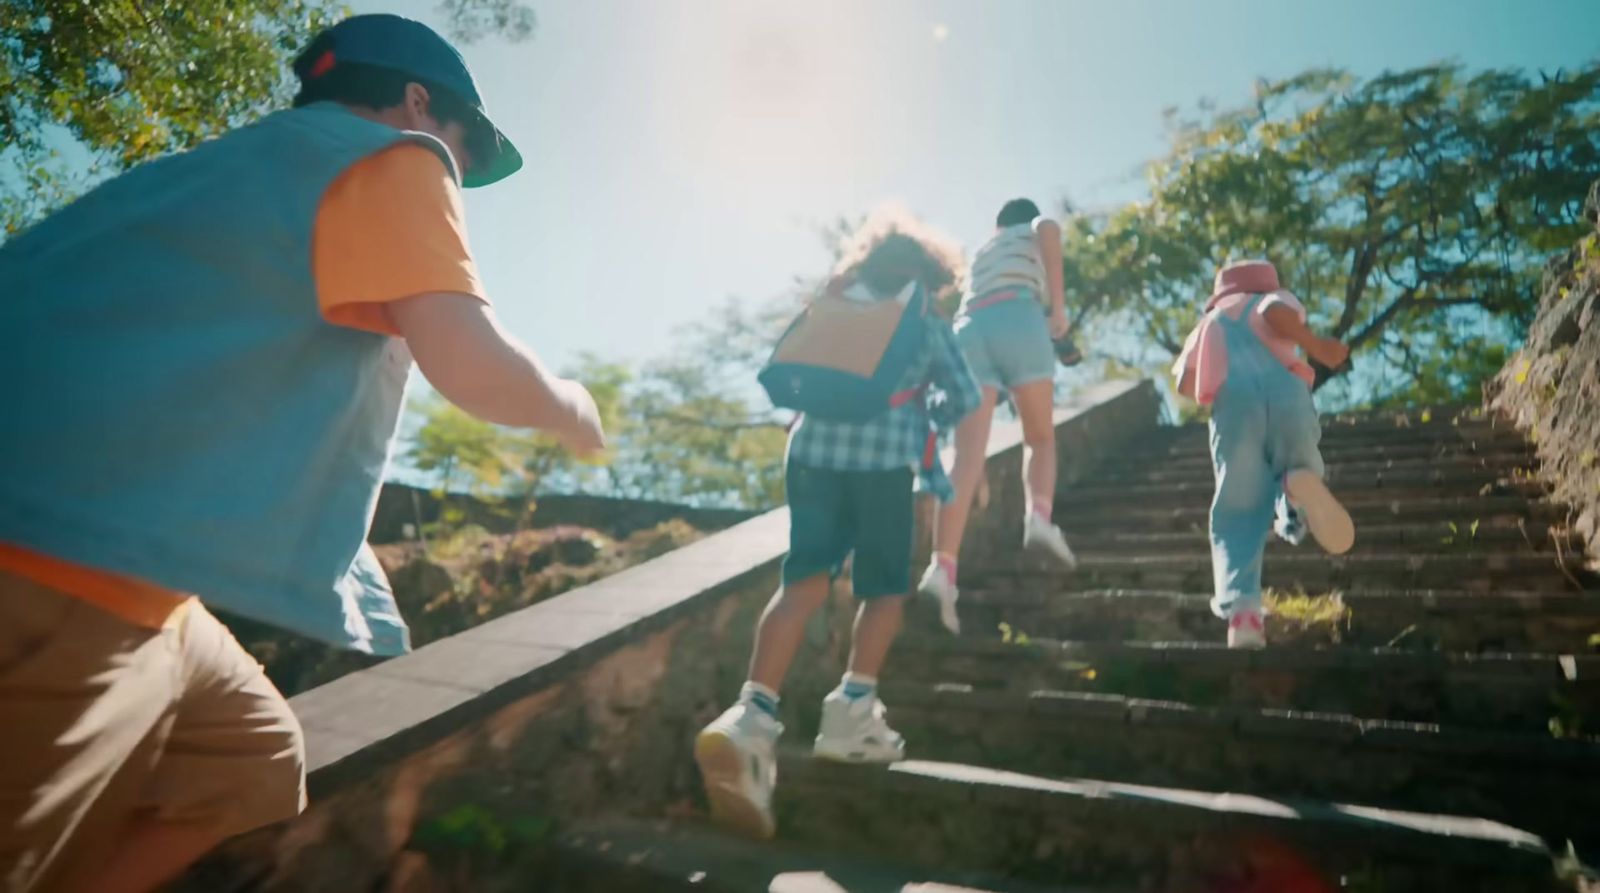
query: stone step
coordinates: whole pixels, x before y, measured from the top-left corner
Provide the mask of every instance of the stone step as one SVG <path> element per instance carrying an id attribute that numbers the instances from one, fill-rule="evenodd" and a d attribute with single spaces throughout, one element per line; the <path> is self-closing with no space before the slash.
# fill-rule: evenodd
<path id="1" fill-rule="evenodd" d="M 1120 520 L 1123 512 L 1167 511 L 1193 509 L 1208 510 L 1212 500 L 1213 484 L 1196 485 L 1181 489 L 1159 485 L 1122 488 L 1109 487 L 1069 491 L 1058 497 L 1056 504 L 1066 519 L 1076 514 L 1085 514 L 1104 523 L 1109 514 Z M 1331 488 L 1336 497 L 1345 505 L 1382 503 L 1401 506 L 1427 503 L 1441 499 L 1518 499 L 1536 501 L 1546 496 L 1550 488 L 1544 482 L 1535 480 L 1510 480 L 1502 482 L 1488 481 L 1476 486 L 1397 482 L 1392 485 L 1359 487 L 1335 486 Z"/>
<path id="2" fill-rule="evenodd" d="M 1415 424 L 1427 424 L 1434 421 L 1467 423 L 1496 421 L 1498 417 L 1488 412 L 1478 402 L 1436 405 L 1409 409 L 1364 409 L 1322 414 L 1320 418 L 1324 426 L 1369 424 L 1376 423 L 1392 425 Z"/>
<path id="3" fill-rule="evenodd" d="M 1371 524 L 1363 527 L 1353 549 L 1357 555 L 1399 550 L 1446 551 L 1473 549 L 1491 552 L 1508 552 L 1578 554 L 1584 549 L 1584 540 L 1569 527 L 1534 526 L 1509 522 L 1494 524 L 1464 525 L 1457 522 L 1434 521 L 1409 524 Z M 1186 531 L 1149 533 L 1124 532 L 1096 529 L 1074 535 L 1070 543 L 1079 557 L 1150 554 L 1156 555 L 1195 554 L 1209 555 L 1209 535 L 1204 528 Z M 1272 536 L 1268 542 L 1268 555 L 1293 553 L 1299 548 Z"/>
<path id="4" fill-rule="evenodd" d="M 1545 500 L 1530 500 L 1522 496 L 1438 496 L 1422 499 L 1365 495 L 1341 499 L 1357 525 L 1358 539 L 1362 525 L 1384 523 L 1455 522 L 1459 525 L 1513 523 L 1522 518 L 1532 525 L 1564 522 L 1568 516 L 1567 507 Z M 1182 531 L 1197 527 L 1203 529 L 1209 522 L 1209 506 L 1207 500 L 1197 500 L 1182 506 L 1150 506 L 1133 503 L 1110 505 L 1095 510 L 1065 511 L 1056 520 L 1069 535 L 1077 532 L 1100 530 L 1127 532 Z"/>
<path id="5" fill-rule="evenodd" d="M 1394 646 L 1415 650 L 1594 653 L 1590 638 L 1600 633 L 1600 594 L 1558 591 L 1540 592 L 1515 588 L 1492 593 L 1451 590 L 1359 590 L 1337 594 L 1291 595 L 1277 601 L 1267 618 L 1268 639 L 1278 648 L 1342 643 L 1366 646 Z M 1003 622 L 1016 634 L 1060 640 L 1119 641 L 1223 641 L 1226 627 L 1209 611 L 1210 587 L 1191 591 L 1107 590 L 1063 594 L 1019 584 L 985 585 L 963 588 L 959 607 L 966 634 L 984 636 L 998 633 Z M 939 631 L 936 613 L 926 599 L 917 599 L 907 615 L 911 630 Z"/>
<path id="6" fill-rule="evenodd" d="M 1429 453 L 1410 456 L 1364 459 L 1328 465 L 1329 480 L 1358 479 L 1391 473 L 1398 474 L 1416 471 L 1480 472 L 1501 477 L 1524 477 L 1534 474 L 1538 467 L 1536 458 L 1524 449 L 1502 453 Z M 1208 454 L 1158 463 L 1138 464 L 1124 462 L 1097 471 L 1085 484 L 1159 483 L 1197 481 L 1212 482 L 1214 471 Z"/>
<path id="7" fill-rule="evenodd" d="M 1026 774 L 977 766 L 912 760 L 887 768 L 832 764 L 801 758 L 782 760 L 777 804 L 781 836 L 823 847 L 865 854 L 890 852 L 919 864 L 963 870 L 987 870 L 1063 888 L 1084 884 L 1112 884 L 1142 891 L 1304 891 L 1337 889 L 1356 878 L 1365 890 L 1521 893 L 1562 889 L 1553 878 L 1550 854 L 1538 837 L 1506 825 L 1474 818 L 1400 812 L 1369 807 Z"/>
<path id="8" fill-rule="evenodd" d="M 1526 436 L 1508 424 L 1483 422 L 1457 424 L 1437 421 L 1409 426 L 1375 424 L 1330 424 L 1323 427 L 1320 443 L 1329 446 L 1408 444 L 1442 444 L 1507 445 L 1526 442 Z M 1207 425 L 1186 425 L 1156 433 L 1141 445 L 1141 449 L 1163 454 L 1194 449 L 1207 449 L 1210 433 Z"/>
<path id="9" fill-rule="evenodd" d="M 1488 470 L 1436 468 L 1423 465 L 1394 470 L 1353 474 L 1345 468 L 1331 466 L 1326 479 L 1330 488 L 1342 499 L 1366 495 L 1387 495 L 1401 493 L 1429 496 L 1444 494 L 1520 494 L 1534 499 L 1550 491 L 1546 483 L 1527 474 L 1507 475 Z M 1070 489 L 1055 500 L 1059 511 L 1069 511 L 1112 503 L 1163 504 L 1200 502 L 1208 505 L 1215 489 L 1215 480 L 1208 470 L 1185 480 L 1151 482 L 1133 481 L 1106 483 L 1090 482 Z"/>
<path id="10" fill-rule="evenodd" d="M 1431 458 L 1479 457 L 1487 461 L 1532 463 L 1535 459 L 1535 449 L 1525 442 L 1506 440 L 1489 442 L 1425 441 L 1415 442 L 1402 440 L 1390 443 L 1323 443 L 1320 452 L 1328 465 L 1389 461 L 1408 461 Z M 1102 468 L 1108 474 L 1158 468 L 1180 471 L 1212 467 L 1208 444 L 1202 441 L 1171 449 L 1131 446 L 1121 459 L 1106 463 Z"/>
<path id="11" fill-rule="evenodd" d="M 1260 796 L 1338 800 L 1388 808 L 1477 816 L 1512 824 L 1552 839 L 1594 843 L 1600 828 L 1591 818 L 1600 807 L 1600 742 L 1358 717 L 1346 714 L 1206 706 L 1089 692 L 1038 690 L 1027 693 L 980 691 L 963 686 L 887 686 L 883 694 L 890 723 L 906 737 L 909 754 L 916 758 L 1007 768 L 1041 775 L 1103 778 L 1130 783 L 1229 791 Z"/>
<path id="12" fill-rule="evenodd" d="M 1425 553 L 1354 553 L 1333 557 L 1306 545 L 1290 552 L 1274 554 L 1263 565 L 1262 586 L 1288 590 L 1302 589 L 1314 592 L 1368 588 L 1415 589 L 1454 587 L 1486 592 L 1505 587 L 1533 586 L 1551 590 L 1578 587 L 1574 580 L 1582 572 L 1581 555 L 1558 557 L 1553 554 L 1476 552 L 1466 549 Z M 1021 553 L 1006 565 L 981 565 L 978 558 L 961 566 L 962 584 L 991 585 L 998 580 L 1055 592 L 1124 588 L 1200 591 L 1213 586 L 1213 567 L 1209 555 L 1193 551 L 1188 554 L 1144 555 L 1091 554 L 1081 555 L 1076 571 L 1066 572 L 1053 565 L 1053 558 Z"/>
<path id="13" fill-rule="evenodd" d="M 1265 708 L 1343 713 L 1376 719 L 1423 722 L 1548 734 L 1553 720 L 1564 730 L 1600 732 L 1600 655 L 1517 653 L 1420 652 L 1395 648 L 1348 646 L 1231 651 L 1221 642 L 1065 642 L 1036 639 L 1024 642 L 968 637 L 906 636 L 896 643 L 894 679 L 932 684 L 960 683 L 981 691 L 1029 692 L 1036 689 L 1093 692 L 1206 706 Z"/>
<path id="14" fill-rule="evenodd" d="M 541 865 L 536 889 L 545 893 L 709 893 L 965 893 L 1045 893 L 1045 888 L 986 872 L 946 871 L 897 865 L 880 853 L 870 857 L 804 849 L 782 842 L 758 842 L 735 837 L 701 824 L 616 820 L 589 822 L 560 835 L 546 864 Z M 1050 887 L 1063 893 L 1112 893 L 1108 887 Z"/>

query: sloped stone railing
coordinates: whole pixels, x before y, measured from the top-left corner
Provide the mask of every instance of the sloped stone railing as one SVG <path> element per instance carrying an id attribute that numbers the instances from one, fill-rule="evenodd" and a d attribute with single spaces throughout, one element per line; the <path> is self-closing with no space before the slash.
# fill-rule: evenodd
<path id="1" fill-rule="evenodd" d="M 471 878 L 513 875 L 542 838 L 568 818 L 609 814 L 655 816 L 691 810 L 699 789 L 689 751 L 694 733 L 732 697 L 744 676 L 754 622 L 776 585 L 787 544 L 788 512 L 779 508 L 656 559 L 299 695 L 291 703 L 307 734 L 311 807 L 297 819 L 236 840 L 198 867 L 174 889 L 189 891 L 277 891 L 426 890 Z M 1159 398 L 1148 381 L 1099 384 L 1056 411 L 1062 486 L 1158 426 Z M 974 516 L 968 554 L 1016 547 L 1022 514 L 1021 433 L 1019 424 L 997 419 L 989 446 L 990 503 Z M 814 705 L 836 681 L 848 650 L 849 596 L 841 591 L 815 621 L 786 688 L 786 704 Z"/>

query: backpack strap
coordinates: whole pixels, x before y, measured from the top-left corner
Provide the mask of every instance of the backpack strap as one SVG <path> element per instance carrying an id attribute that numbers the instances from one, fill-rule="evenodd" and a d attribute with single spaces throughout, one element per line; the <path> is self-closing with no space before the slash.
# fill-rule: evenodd
<path id="1" fill-rule="evenodd" d="M 898 408 L 912 402 L 925 394 L 929 385 L 925 383 L 916 387 L 896 392 L 890 396 L 889 404 L 891 408 Z"/>

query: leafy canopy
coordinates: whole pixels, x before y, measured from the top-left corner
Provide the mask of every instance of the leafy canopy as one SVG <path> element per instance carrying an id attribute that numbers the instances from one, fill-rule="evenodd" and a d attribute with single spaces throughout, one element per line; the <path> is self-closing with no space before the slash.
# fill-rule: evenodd
<path id="1" fill-rule="evenodd" d="M 1342 71 L 1322 70 L 1259 85 L 1250 105 L 1188 119 L 1169 113 L 1172 151 L 1146 168 L 1151 198 L 1103 213 L 1076 215 L 1064 235 L 1068 298 L 1097 320 L 1100 334 L 1129 360 L 1148 367 L 1169 361 L 1196 320 L 1215 269 L 1232 258 L 1267 257 L 1308 308 L 1314 329 L 1348 341 L 1356 353 L 1356 380 L 1343 382 L 1334 402 L 1418 402 L 1464 396 L 1503 362 L 1505 346 L 1520 338 L 1536 307 L 1542 256 L 1571 243 L 1582 230 L 1581 203 L 1587 186 L 1600 172 L 1600 63 L 1576 72 L 1536 77 L 1514 71 L 1467 72 L 1457 65 L 1428 66 L 1359 80 Z"/>
<path id="2" fill-rule="evenodd" d="M 71 199 L 97 180 L 139 162 L 189 147 L 286 103 L 292 86 L 287 64 L 316 32 L 346 14 L 342 5 L 324 0 L 8 0 L 0 5 L 0 155 L 0 222 L 7 236 Z M 455 36 L 466 41 L 496 33 L 513 40 L 526 39 L 534 29 L 534 12 L 516 0 L 443 0 L 439 6 Z"/>

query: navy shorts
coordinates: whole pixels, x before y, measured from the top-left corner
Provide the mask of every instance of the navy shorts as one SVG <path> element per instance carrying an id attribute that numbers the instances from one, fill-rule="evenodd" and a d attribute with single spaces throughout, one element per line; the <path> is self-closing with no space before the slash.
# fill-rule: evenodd
<path id="1" fill-rule="evenodd" d="M 826 573 L 835 575 L 852 552 L 852 590 L 858 599 L 909 594 L 914 510 L 913 473 L 909 468 L 880 471 L 839 471 L 790 463 L 786 467 L 786 493 L 791 515 L 790 549 L 783 565 L 783 581 L 788 584 Z"/>

